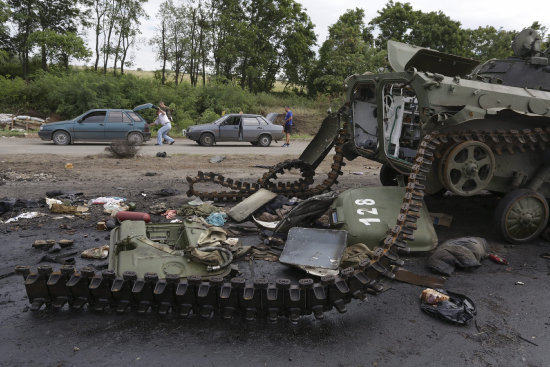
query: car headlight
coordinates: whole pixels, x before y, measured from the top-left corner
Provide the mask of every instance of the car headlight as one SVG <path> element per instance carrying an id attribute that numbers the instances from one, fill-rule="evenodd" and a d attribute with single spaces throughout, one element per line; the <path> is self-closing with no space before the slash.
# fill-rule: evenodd
<path id="1" fill-rule="evenodd" d="M 42 125 L 39 127 L 39 131 L 43 130 L 44 126 L 45 125 Z"/>

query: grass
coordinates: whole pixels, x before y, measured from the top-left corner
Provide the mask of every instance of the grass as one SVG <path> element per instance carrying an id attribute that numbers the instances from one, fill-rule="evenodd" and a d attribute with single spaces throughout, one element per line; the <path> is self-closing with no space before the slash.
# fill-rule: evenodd
<path id="1" fill-rule="evenodd" d="M 21 136 L 21 137 L 25 136 L 29 134 L 37 134 L 38 130 L 17 131 L 13 130 L 0 130 L 0 136 L 10 137 L 15 136 Z"/>

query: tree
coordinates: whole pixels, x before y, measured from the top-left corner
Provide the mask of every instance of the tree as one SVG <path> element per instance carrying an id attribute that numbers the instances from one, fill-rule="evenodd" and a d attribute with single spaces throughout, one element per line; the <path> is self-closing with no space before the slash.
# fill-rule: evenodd
<path id="1" fill-rule="evenodd" d="M 11 14 L 7 5 L 4 1 L 0 0 L 0 64 L 4 63 L 8 58 L 9 54 L 12 50 L 13 46 L 11 40 L 9 29 L 7 25 L 9 19 Z"/>
<path id="2" fill-rule="evenodd" d="M 43 70 L 47 70 L 47 60 L 52 58 L 48 54 L 52 52 L 58 52 L 65 47 L 58 47 L 50 41 L 60 42 L 60 44 L 72 43 L 74 41 L 80 43 L 75 39 L 81 19 L 81 12 L 78 1 L 70 0 L 35 0 L 37 11 L 38 23 L 40 28 L 37 32 L 43 32 L 44 36 L 33 37 L 34 44 L 40 47 L 42 66 Z M 71 34 L 68 38 L 59 37 L 53 37 L 53 32 L 58 35 Z M 47 49 L 54 46 L 55 51 Z M 68 60 L 68 56 L 63 57 Z"/>
<path id="3" fill-rule="evenodd" d="M 515 31 L 506 31 L 501 28 L 498 30 L 491 26 L 484 26 L 473 30 L 469 29 L 466 30 L 467 40 L 467 45 L 465 48 L 464 56 L 471 57 L 481 61 L 485 61 L 494 58 L 502 59 L 512 55 L 513 53 L 511 46 L 513 40 L 518 33 Z"/>
<path id="4" fill-rule="evenodd" d="M 44 31 L 33 32 L 29 38 L 29 43 L 39 45 L 44 49 L 48 50 L 46 54 L 50 63 L 58 62 L 68 69 L 69 65 L 69 60 L 71 57 L 77 59 L 85 59 L 91 56 L 91 52 L 86 47 L 82 38 L 71 32 L 61 34 L 51 30 Z"/>
<path id="5" fill-rule="evenodd" d="M 32 46 L 29 41 L 29 37 L 37 25 L 38 19 L 35 0 L 8 0 L 8 4 L 12 11 L 13 16 L 12 19 L 16 29 L 16 34 L 14 38 L 14 45 L 18 53 L 22 63 L 23 75 L 24 80 L 28 78 L 29 64 L 30 55 Z"/>
<path id="6" fill-rule="evenodd" d="M 161 83 L 165 85 L 166 77 L 166 70 L 168 59 L 169 50 L 168 39 L 168 25 L 169 19 L 165 15 L 165 9 L 172 5 L 170 1 L 164 1 L 161 5 L 157 13 L 157 19 L 161 19 L 160 27 L 156 29 L 158 33 L 150 40 L 150 43 L 153 47 L 157 54 L 156 59 L 162 62 L 161 77 Z"/>
<path id="7" fill-rule="evenodd" d="M 349 10 L 341 16 L 336 23 L 329 27 L 329 35 L 319 50 L 319 58 L 309 80 L 308 87 L 311 94 L 317 92 L 335 94 L 342 92 L 343 83 L 344 79 L 350 75 L 357 73 L 362 73 L 377 66 L 372 63 L 373 60 L 381 61 L 377 50 L 373 50 L 373 45 L 368 42 L 372 39 L 369 31 L 364 22 L 364 10 L 357 8 L 353 10 Z"/>
<path id="8" fill-rule="evenodd" d="M 386 50 L 387 40 L 393 40 L 424 47 L 428 47 L 435 50 L 448 53 L 459 54 L 463 54 L 467 40 L 467 36 L 461 26 L 460 22 L 454 21 L 440 11 L 425 13 L 421 11 L 414 11 L 411 5 L 407 3 L 394 2 L 390 0 L 383 9 L 378 11 L 378 16 L 372 19 L 370 23 L 380 31 L 376 41 L 377 47 L 381 50 Z"/>

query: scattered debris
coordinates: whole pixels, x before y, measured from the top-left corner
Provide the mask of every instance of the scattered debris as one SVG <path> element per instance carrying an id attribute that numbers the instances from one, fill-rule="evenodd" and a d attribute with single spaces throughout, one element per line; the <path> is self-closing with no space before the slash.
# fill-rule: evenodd
<path id="1" fill-rule="evenodd" d="M 292 227 L 301 226 L 307 226 L 318 218 L 328 210 L 331 205 L 338 196 L 337 192 L 333 191 L 318 195 L 313 196 L 299 203 L 284 216 L 275 229 L 275 232 L 280 233 L 287 233 Z"/>
<path id="2" fill-rule="evenodd" d="M 163 197 L 165 197 L 179 195 L 180 193 L 180 191 L 176 189 L 170 188 L 164 188 L 154 194 Z"/>
<path id="3" fill-rule="evenodd" d="M 277 197 L 277 194 L 270 191 L 262 188 L 255 193 L 250 196 L 242 201 L 231 209 L 228 214 L 231 218 L 237 222 L 241 222 L 245 220 L 260 208 L 269 202 Z"/>
<path id="4" fill-rule="evenodd" d="M 219 209 L 213 205 L 204 203 L 198 206 L 185 205 L 176 212 L 185 217 L 189 217 L 195 215 L 201 217 L 208 217 L 211 213 L 219 211 Z"/>
<path id="5" fill-rule="evenodd" d="M 151 176 L 155 176 L 158 174 L 155 172 L 147 172 L 146 171 L 145 176 L 153 177 Z"/>
<path id="6" fill-rule="evenodd" d="M 78 206 L 67 205 L 55 203 L 51 203 L 50 210 L 51 213 L 58 214 L 72 214 L 77 215 L 82 214 L 89 211 L 87 210 L 89 210 L 87 206 L 82 206 L 78 205 Z"/>
<path id="7" fill-rule="evenodd" d="M 119 140 L 111 143 L 110 146 L 105 148 L 105 151 L 109 152 L 113 157 L 122 159 L 127 158 L 132 158 L 136 156 L 140 149 L 138 146 L 125 140 Z"/>
<path id="8" fill-rule="evenodd" d="M 166 158 L 167 157 L 167 153 L 165 152 L 157 152 L 156 157 Z"/>
<path id="9" fill-rule="evenodd" d="M 443 301 L 447 301 L 451 298 L 446 294 L 444 294 L 433 289 L 429 288 L 423 290 L 420 297 L 421 301 L 428 304 L 433 305 L 437 304 Z"/>
<path id="10" fill-rule="evenodd" d="M 81 257 L 83 258 L 92 259 L 105 259 L 108 257 L 109 253 L 109 245 L 103 245 L 103 246 L 91 248 L 86 250 L 81 253 Z"/>
<path id="11" fill-rule="evenodd" d="M 225 223 L 227 219 L 227 214 L 222 212 L 215 212 L 211 214 L 206 218 L 206 222 L 211 225 L 222 227 Z"/>
<path id="12" fill-rule="evenodd" d="M 177 211 L 172 209 L 170 209 L 160 215 L 166 217 L 168 220 L 176 218 L 177 214 Z"/>
<path id="13" fill-rule="evenodd" d="M 437 225 L 447 227 L 451 227 L 453 216 L 448 214 L 442 213 L 430 213 L 430 218 L 431 216 L 434 225 Z"/>
<path id="14" fill-rule="evenodd" d="M 223 156 L 217 155 L 219 156 L 216 156 L 212 157 L 209 161 L 209 163 L 219 163 L 223 161 L 227 157 Z"/>
<path id="15" fill-rule="evenodd" d="M 282 263 L 298 266 L 304 266 L 335 270 L 339 268 L 341 260 L 347 241 L 347 234 L 345 231 L 295 227 L 289 230 L 287 240 L 279 260 Z"/>
<path id="16" fill-rule="evenodd" d="M 74 241 L 73 240 L 65 239 L 61 239 L 63 240 L 59 240 L 58 243 L 61 247 L 61 248 L 65 248 L 74 245 Z"/>
<path id="17" fill-rule="evenodd" d="M 116 217 L 119 222 L 122 222 L 126 220 L 143 221 L 147 222 L 148 224 L 151 220 L 150 215 L 147 213 L 141 212 L 121 211 L 116 212 Z"/>
<path id="18" fill-rule="evenodd" d="M 100 231 L 106 231 L 107 229 L 106 222 L 104 221 L 99 221 L 101 222 L 97 222 L 96 229 Z"/>
<path id="19" fill-rule="evenodd" d="M 521 281 L 518 281 L 514 284 L 517 285 L 525 285 L 525 283 Z"/>
<path id="20" fill-rule="evenodd" d="M 472 320 L 477 313 L 475 305 L 471 299 L 463 295 L 439 289 L 425 289 L 421 295 L 421 302 L 420 306 L 422 311 L 446 321 L 460 325 L 466 325 Z"/>
<path id="21" fill-rule="evenodd" d="M 364 175 L 364 172 L 352 172 L 353 175 Z"/>
<path id="22" fill-rule="evenodd" d="M 279 222 L 280 221 L 262 221 L 257 219 L 253 216 L 252 215 L 252 219 L 260 226 L 267 229 L 271 229 L 271 230 L 275 229 Z M 262 213 L 265 214 L 270 214 L 268 213 Z"/>
<path id="23" fill-rule="evenodd" d="M 489 254 L 488 253 L 488 258 L 494 262 L 500 264 L 504 265 L 508 265 L 509 264 L 507 260 L 495 254 L 491 254 L 493 253 Z"/>
<path id="24" fill-rule="evenodd" d="M 425 275 L 417 274 L 413 272 L 407 270 L 401 267 L 398 267 L 394 269 L 395 278 L 394 279 L 405 283 L 433 288 L 444 287 L 446 279 L 444 277 Z"/>
<path id="25" fill-rule="evenodd" d="M 26 212 L 12 218 L 10 218 L 3 223 L 9 224 L 10 223 L 19 221 L 21 219 L 30 219 L 42 216 L 46 215 L 45 214 L 38 212 Z"/>
<path id="26" fill-rule="evenodd" d="M 480 260 L 486 257 L 487 243 L 485 239 L 478 237 L 461 237 L 463 238 L 452 239 L 445 242 L 437 248 L 427 261 L 427 266 L 431 269 L 437 272 L 448 276 L 452 274 L 456 266 L 463 268 L 477 267 L 481 266 Z"/>
<path id="27" fill-rule="evenodd" d="M 32 245 L 33 248 L 39 249 L 46 250 L 52 247 L 56 242 L 55 240 L 35 240 L 33 244 Z"/>
<path id="28" fill-rule="evenodd" d="M 73 168 L 73 164 L 69 162 L 65 164 L 65 169 L 71 169 Z"/>
<path id="29" fill-rule="evenodd" d="M 155 215 L 159 215 L 167 211 L 167 204 L 165 203 L 159 203 L 151 206 L 150 205 L 149 211 L 150 213 Z"/>

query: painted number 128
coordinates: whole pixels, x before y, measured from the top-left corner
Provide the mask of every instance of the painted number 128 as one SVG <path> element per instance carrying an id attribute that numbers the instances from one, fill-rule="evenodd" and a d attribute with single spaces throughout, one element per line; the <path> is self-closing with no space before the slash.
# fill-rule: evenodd
<path id="1" fill-rule="evenodd" d="M 371 206 L 371 208 L 363 208 L 357 209 L 357 214 L 362 215 L 369 215 L 378 216 L 378 210 L 372 205 L 375 205 L 375 201 L 371 199 L 355 199 L 355 204 L 359 206 L 365 205 L 366 206 Z M 368 226 L 372 223 L 379 223 L 381 219 L 377 218 L 368 217 L 370 218 L 359 218 L 360 222 Z"/>

